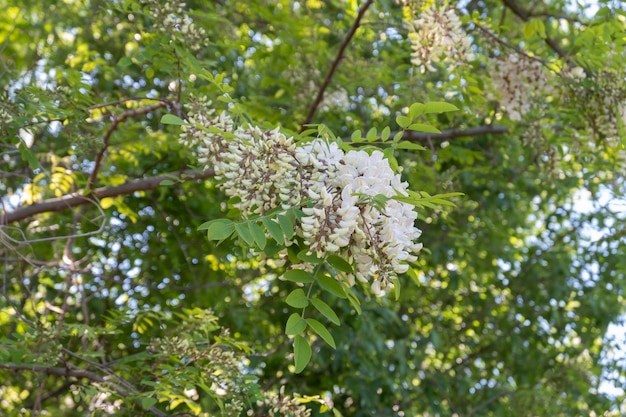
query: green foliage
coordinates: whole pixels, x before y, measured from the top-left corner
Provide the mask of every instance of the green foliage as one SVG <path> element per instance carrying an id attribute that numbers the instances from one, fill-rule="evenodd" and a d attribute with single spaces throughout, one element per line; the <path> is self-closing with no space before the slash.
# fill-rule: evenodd
<path id="1" fill-rule="evenodd" d="M 304 415 L 307 406 L 313 415 L 356 416 L 391 415 L 536 416 L 622 415 L 624 392 L 606 393 L 606 386 L 623 387 L 626 371 L 614 325 L 624 321 L 626 271 L 624 197 L 626 146 L 625 11 L 615 2 L 600 1 L 596 13 L 577 3 L 550 0 L 532 5 L 522 1 L 450 2 L 472 42 L 473 61 L 455 63 L 433 62 L 433 70 L 422 73 L 412 64 L 408 28 L 433 2 L 362 1 L 219 1 L 98 0 L 93 2 L 26 0 L 0 3 L 0 265 L 0 415 L 157 415 Z M 180 142 L 182 130 L 196 127 L 206 134 L 225 133 L 216 127 L 198 128 L 201 117 L 214 117 L 227 110 L 238 126 L 248 123 L 268 131 L 278 126 L 300 146 L 319 136 L 335 142 L 345 151 L 381 152 L 413 191 L 392 198 L 415 206 L 424 249 L 386 297 L 373 297 L 368 285 L 351 285 L 355 259 L 309 253 L 298 234 L 301 209 L 284 207 L 244 218 L 220 190 L 212 169 L 202 170 L 191 148 Z M 392 197 L 359 195 L 360 202 L 382 209 Z M 517 72 L 498 78 L 508 56 L 514 55 Z M 506 91 L 519 80 L 523 88 Z M 358 29 L 350 31 L 362 11 Z"/>

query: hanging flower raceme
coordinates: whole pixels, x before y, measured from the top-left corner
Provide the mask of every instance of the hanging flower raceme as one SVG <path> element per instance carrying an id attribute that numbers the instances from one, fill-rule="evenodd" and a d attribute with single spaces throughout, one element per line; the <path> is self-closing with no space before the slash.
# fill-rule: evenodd
<path id="1" fill-rule="evenodd" d="M 319 139 L 298 149 L 297 155 L 304 164 L 319 164 L 321 173 L 312 187 L 311 192 L 317 204 L 302 209 L 306 216 L 301 220 L 302 236 L 310 251 L 322 257 L 331 252 L 353 261 L 356 273 L 347 277 L 351 285 L 357 280 L 367 283 L 373 276 L 372 290 L 377 293 L 391 285 L 396 274 L 406 272 L 408 268 L 407 262 L 414 262 L 422 244 L 414 243 L 422 232 L 413 225 L 417 215 L 411 205 L 391 199 L 396 195 L 405 195 L 407 187 L 393 171 L 381 151 L 374 151 L 371 155 L 363 151 L 350 151 L 346 154 L 335 144 Z M 385 204 L 375 204 L 376 199 Z"/>
<path id="2" fill-rule="evenodd" d="M 534 104 L 545 97 L 545 93 L 549 92 L 548 76 L 543 67 L 540 61 L 516 54 L 509 54 L 505 59 L 500 58 L 492 61 L 492 68 L 491 75 L 494 91 L 498 92 L 500 104 L 504 109 L 512 121 L 520 121 L 525 114 L 529 112 Z"/>
<path id="3" fill-rule="evenodd" d="M 438 8 L 435 4 L 423 11 L 420 18 L 411 22 L 409 37 L 412 46 L 411 63 L 417 67 L 423 74 L 426 70 L 434 72 L 436 63 L 451 65 L 451 67 L 474 60 L 474 55 L 471 50 L 471 41 L 462 28 L 461 23 L 454 9 Z"/>
<path id="4" fill-rule="evenodd" d="M 355 273 L 347 275 L 348 283 L 371 282 L 373 292 L 377 294 L 392 285 L 396 275 L 408 271 L 408 262 L 413 262 L 422 245 L 415 242 L 422 232 L 413 225 L 418 215 L 411 205 L 393 199 L 396 195 L 407 196 L 407 186 L 393 170 L 381 152 L 350 151 L 346 153 L 336 144 L 319 138 L 300 146 L 277 130 L 265 131 L 252 126 L 234 128 L 230 117 L 224 113 L 215 118 L 192 117 L 199 126 L 188 126 L 180 139 L 184 143 L 196 148 L 199 160 L 205 167 L 214 169 L 221 187 L 228 196 L 236 197 L 235 205 L 244 217 L 262 214 L 279 207 L 285 210 L 294 207 L 301 209 L 304 215 L 296 226 L 296 233 L 311 253 L 323 258 L 332 253 L 350 261 Z"/>

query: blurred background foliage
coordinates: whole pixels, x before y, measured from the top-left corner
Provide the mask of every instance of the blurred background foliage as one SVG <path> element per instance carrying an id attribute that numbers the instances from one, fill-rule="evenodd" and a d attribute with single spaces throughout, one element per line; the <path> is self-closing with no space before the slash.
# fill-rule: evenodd
<path id="1" fill-rule="evenodd" d="M 622 415 L 625 366 L 623 339 L 625 260 L 624 177 L 626 158 L 624 130 L 626 13 L 620 1 L 597 1 L 591 6 L 569 1 L 452 1 L 472 42 L 475 59 L 452 70 L 435 62 L 436 71 L 420 73 L 411 64 L 410 24 L 430 2 L 312 0 L 196 1 L 118 0 L 0 1 L 0 196 L 0 256 L 2 275 L 0 306 L 0 415 L 237 415 L 236 400 L 259 415 L 271 415 L 270 408 L 255 404 L 266 393 L 301 395 L 313 412 L 349 416 L 559 416 Z M 415 268 L 401 278 L 401 298 L 363 299 L 363 313 L 358 315 L 346 300 L 324 295 L 341 320 L 341 327 L 331 327 L 338 349 L 314 342 L 312 361 L 303 373 L 295 374 L 284 324 L 291 311 L 284 301 L 294 284 L 276 279 L 282 271 L 230 241 L 217 246 L 196 229 L 202 222 L 225 216 L 226 200 L 208 173 L 195 171 L 191 150 L 178 143 L 180 128 L 158 122 L 165 113 L 183 116 L 191 105 L 231 111 L 241 120 L 299 131 L 334 64 L 325 93 L 310 122 L 325 124 L 339 136 L 390 126 L 413 102 L 448 101 L 462 110 L 425 119 L 445 133 L 413 138 L 427 150 L 395 153 L 412 189 L 432 193 L 463 192 L 455 207 L 420 211 L 419 223 L 425 248 Z M 493 83 L 494 59 L 516 53 L 541 62 L 550 88 L 530 94 L 531 108 L 520 120 L 512 120 L 498 103 L 500 93 Z M 362 7 L 367 8 L 340 61 L 337 55 Z M 579 82 L 565 74 L 579 66 L 586 76 Z M 31 214 L 23 210 L 56 202 Z"/>

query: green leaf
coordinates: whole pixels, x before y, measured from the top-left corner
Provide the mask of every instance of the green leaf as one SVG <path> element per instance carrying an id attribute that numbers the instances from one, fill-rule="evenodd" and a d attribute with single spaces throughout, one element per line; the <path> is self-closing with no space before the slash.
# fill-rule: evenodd
<path id="1" fill-rule="evenodd" d="M 401 287 L 399 278 L 396 276 L 394 280 L 394 289 L 395 301 L 398 301 L 400 297 Z"/>
<path id="2" fill-rule="evenodd" d="M 423 132 L 439 134 L 441 133 L 441 131 L 431 125 L 422 123 L 412 123 L 408 128 L 409 130 Z"/>
<path id="3" fill-rule="evenodd" d="M 412 142 L 406 141 L 401 141 L 396 145 L 396 149 L 417 150 L 419 151 L 427 149 L 422 146 L 418 144 Z"/>
<path id="4" fill-rule="evenodd" d="M 385 142 L 386 141 L 389 139 L 391 132 L 389 126 L 387 126 L 382 130 L 381 135 L 381 141 Z"/>
<path id="5" fill-rule="evenodd" d="M 172 114 L 166 114 L 162 116 L 161 121 L 162 124 L 177 125 L 185 125 L 186 123 L 184 120 Z"/>
<path id="6" fill-rule="evenodd" d="M 425 108 L 424 104 L 420 103 L 414 103 L 410 106 L 409 113 L 409 118 L 412 120 L 424 114 L 424 108 Z"/>
<path id="7" fill-rule="evenodd" d="M 302 372 L 306 367 L 310 360 L 312 355 L 311 347 L 308 341 L 302 335 L 298 335 L 295 337 L 294 348 L 294 354 L 295 372 L 298 373 Z"/>
<path id="8" fill-rule="evenodd" d="M 443 102 L 429 102 L 424 105 L 424 114 L 439 113 L 458 111 L 459 109 L 455 106 L 449 103 Z"/>
<path id="9" fill-rule="evenodd" d="M 295 308 L 303 308 L 308 306 L 309 302 L 303 290 L 299 288 L 294 290 L 289 294 L 285 300 L 287 304 Z"/>
<path id="10" fill-rule="evenodd" d="M 320 299 L 315 297 L 310 299 L 311 304 L 315 307 L 315 309 L 319 312 L 330 321 L 334 324 L 339 326 L 340 322 L 339 318 L 330 306 Z"/>
<path id="11" fill-rule="evenodd" d="M 321 263 L 324 259 L 318 258 L 316 254 L 307 254 L 307 250 L 302 250 L 297 254 L 297 258 L 305 262 L 311 263 L 313 264 L 317 264 Z"/>
<path id="12" fill-rule="evenodd" d="M 318 278 L 318 282 L 321 288 L 330 293 L 340 298 L 346 298 L 346 295 L 342 285 L 335 279 L 327 275 L 323 275 Z"/>
<path id="13" fill-rule="evenodd" d="M 370 140 L 372 139 L 376 140 L 377 138 L 377 129 L 374 127 L 373 127 L 367 132 L 366 139 Z"/>
<path id="14" fill-rule="evenodd" d="M 294 224 L 290 218 L 288 216 L 284 215 L 279 215 L 278 214 L 277 219 L 282 229 L 284 234 L 287 238 L 287 239 L 291 239 L 295 234 L 294 228 Z"/>
<path id="15" fill-rule="evenodd" d="M 286 335 L 296 335 L 301 333 L 305 330 L 307 325 L 304 319 L 297 313 L 293 313 L 288 319 L 286 324 L 285 331 Z"/>
<path id="16" fill-rule="evenodd" d="M 362 312 L 360 305 L 360 301 L 353 291 L 350 290 L 346 291 L 346 292 L 348 300 L 357 313 L 359 316 Z"/>
<path id="17" fill-rule="evenodd" d="M 351 141 L 356 142 L 360 142 L 362 138 L 362 134 L 361 130 L 357 130 L 353 132 L 351 136 Z"/>
<path id="18" fill-rule="evenodd" d="M 284 245 L 284 237 L 283 232 L 280 226 L 275 222 L 267 218 L 263 218 L 262 221 L 267 230 L 272 238 L 281 245 Z"/>
<path id="19" fill-rule="evenodd" d="M 148 409 L 157 403 L 157 399 L 156 398 L 148 397 L 144 397 L 141 401 L 142 407 L 147 410 Z"/>
<path id="20" fill-rule="evenodd" d="M 123 57 L 118 61 L 117 65 L 122 68 L 127 67 L 133 64 L 132 59 L 129 57 Z"/>
<path id="21" fill-rule="evenodd" d="M 250 246 L 254 244 L 254 238 L 249 228 L 249 226 L 248 222 L 244 222 L 240 223 L 236 223 L 234 227 L 235 227 L 235 230 L 239 236 L 243 239 L 246 244 Z"/>
<path id="22" fill-rule="evenodd" d="M 160 186 L 170 186 L 175 184 L 175 182 L 171 180 L 163 180 L 160 182 Z"/>
<path id="23" fill-rule="evenodd" d="M 333 337 L 326 327 L 320 322 L 316 320 L 311 318 L 304 319 L 311 329 L 318 335 L 330 346 L 334 349 L 336 349 L 336 345 Z"/>
<path id="24" fill-rule="evenodd" d="M 235 225 L 234 222 L 228 219 L 216 219 L 204 223 L 198 227 L 198 230 L 207 230 L 207 235 L 210 240 L 222 240 L 226 239 L 231 236 L 235 229 Z"/>
<path id="25" fill-rule="evenodd" d="M 249 229 L 253 237 L 254 241 L 259 249 L 262 250 L 265 248 L 267 241 L 264 230 L 257 224 L 253 222 L 249 222 Z"/>
<path id="26" fill-rule="evenodd" d="M 301 283 L 310 283 L 314 281 L 314 277 L 312 273 L 303 270 L 297 269 L 293 269 L 284 273 L 283 276 L 284 279 L 292 282 Z"/>
<path id="27" fill-rule="evenodd" d="M 349 273 L 353 273 L 354 271 L 353 267 L 345 260 L 342 258 L 336 255 L 331 255 L 326 258 L 327 262 L 334 268 L 338 271 Z"/>
<path id="28" fill-rule="evenodd" d="M 404 129 L 408 127 L 411 123 L 411 119 L 409 117 L 402 115 L 400 115 L 396 117 L 396 121 L 399 126 Z"/>
<path id="29" fill-rule="evenodd" d="M 535 19 L 536 25 L 536 31 L 541 39 L 546 39 L 547 36 L 545 28 L 543 21 L 539 19 Z"/>
<path id="30" fill-rule="evenodd" d="M 532 24 L 533 20 L 529 21 L 524 24 L 523 31 L 524 36 L 526 39 L 530 39 L 534 33 L 535 31 L 533 23 Z"/>
<path id="31" fill-rule="evenodd" d="M 34 153 L 28 148 L 24 142 L 20 140 L 18 147 L 18 149 L 23 159 L 27 161 L 29 165 L 29 167 L 33 170 L 37 169 L 39 166 L 39 162 Z"/>

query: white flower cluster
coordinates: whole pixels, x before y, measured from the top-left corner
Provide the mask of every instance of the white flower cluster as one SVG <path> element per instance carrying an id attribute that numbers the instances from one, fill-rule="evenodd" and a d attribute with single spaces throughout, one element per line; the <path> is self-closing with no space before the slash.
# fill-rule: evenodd
<path id="1" fill-rule="evenodd" d="M 348 94 L 346 90 L 341 88 L 330 93 L 325 95 L 322 101 L 319 106 L 320 112 L 327 112 L 331 111 L 335 109 L 343 110 L 347 109 L 350 105 L 350 100 Z"/>
<path id="2" fill-rule="evenodd" d="M 438 63 L 449 64 L 452 68 L 459 64 L 466 63 L 474 59 L 469 38 L 462 28 L 461 23 L 454 9 L 441 9 L 433 5 L 423 11 L 420 18 L 413 21 L 410 29 L 409 36 L 412 46 L 411 63 L 417 67 L 422 74 L 427 70 L 432 72 L 436 71 L 434 64 Z"/>
<path id="3" fill-rule="evenodd" d="M 196 120 L 209 128 L 208 132 L 193 128 L 192 139 L 185 139 L 190 144 L 201 134 L 202 140 L 198 148 L 198 161 L 206 167 L 215 169 L 216 179 L 221 181 L 220 185 L 227 195 L 240 199 L 235 205 L 244 217 L 256 214 L 262 214 L 276 207 L 288 208 L 299 205 L 301 200 L 301 192 L 308 183 L 310 174 L 301 169 L 295 155 L 296 147 L 295 142 L 280 132 L 278 128 L 268 131 L 252 126 L 233 128 L 233 122 L 225 112 L 213 120 L 204 119 Z"/>
<path id="4" fill-rule="evenodd" d="M 112 394 L 104 389 L 104 386 L 100 392 L 93 396 L 91 400 L 89 406 L 89 412 L 95 414 L 99 413 L 111 415 L 115 414 L 119 411 L 122 404 L 122 400 L 118 399 L 112 402 L 109 398 Z"/>
<path id="5" fill-rule="evenodd" d="M 373 278 L 372 289 L 376 294 L 393 285 L 393 277 L 408 270 L 407 262 L 413 262 L 422 245 L 415 243 L 422 232 L 414 226 L 417 215 L 412 206 L 392 199 L 395 195 L 406 195 L 407 184 L 402 182 L 399 175 L 395 174 L 381 152 L 350 151 L 345 154 L 338 145 L 318 138 L 300 147 L 277 129 L 268 131 L 251 126 L 234 128 L 229 116 L 223 113 L 215 119 L 195 115 L 191 118 L 201 127 L 187 127 L 181 138 L 182 142 L 197 149 L 199 162 L 207 168 L 214 169 L 224 191 L 231 197 L 236 197 L 235 205 L 244 217 L 264 213 L 277 207 L 285 208 L 300 207 L 305 215 L 295 230 L 311 252 L 322 258 L 332 253 L 351 261 L 356 273 L 348 275 L 348 283 L 353 286 L 356 281 L 367 282 Z"/>
<path id="6" fill-rule="evenodd" d="M 186 13 L 184 2 L 179 0 L 169 0 L 165 1 L 157 0 L 147 0 L 146 5 L 155 20 L 154 27 L 164 34 L 170 35 L 173 39 L 185 43 L 192 51 L 197 51 L 206 45 L 208 40 L 206 32 L 204 29 L 195 25 L 192 18 Z"/>
<path id="7" fill-rule="evenodd" d="M 520 121 L 523 115 L 529 112 L 538 98 L 545 97 L 545 93 L 549 92 L 548 77 L 541 63 L 541 62 L 516 54 L 510 54 L 504 59 L 497 59 L 492 62 L 492 67 L 491 76 L 494 89 L 499 95 L 500 104 L 504 109 L 511 120 Z"/>
<path id="8" fill-rule="evenodd" d="M 316 202 L 313 206 L 302 209 L 306 216 L 301 219 L 302 236 L 310 251 L 322 257 L 331 252 L 354 261 L 355 274 L 347 276 L 351 285 L 356 281 L 367 282 L 373 276 L 372 291 L 378 294 L 382 290 L 393 285 L 393 278 L 398 273 L 405 273 L 408 268 L 407 262 L 413 262 L 422 246 L 414 242 L 422 232 L 413 225 L 417 215 L 412 206 L 389 198 L 381 208 L 371 202 L 377 196 L 391 198 L 399 194 L 405 195 L 407 187 L 393 171 L 381 151 L 375 151 L 370 155 L 363 151 L 350 151 L 346 154 L 335 144 L 319 139 L 297 150 L 298 159 L 302 164 L 314 166 L 318 173 L 308 192 L 310 197 Z"/>

